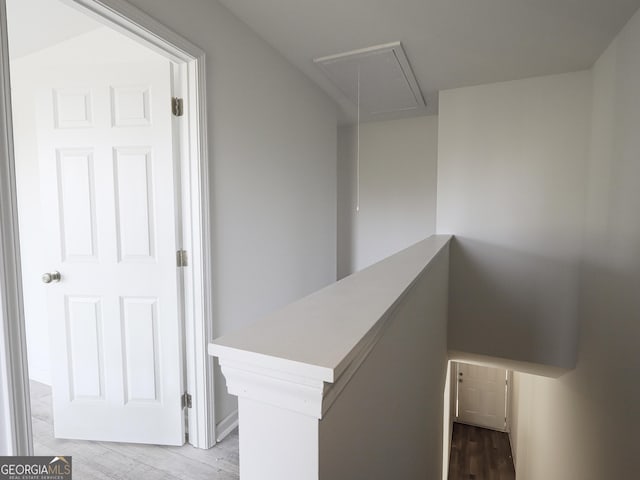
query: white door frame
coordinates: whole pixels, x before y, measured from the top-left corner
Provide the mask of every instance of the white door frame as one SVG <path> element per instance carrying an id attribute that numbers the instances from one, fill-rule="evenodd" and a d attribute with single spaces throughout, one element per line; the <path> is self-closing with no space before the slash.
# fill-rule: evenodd
<path id="1" fill-rule="evenodd" d="M 213 364 L 205 346 L 212 340 L 211 245 L 205 77 L 205 55 L 203 51 L 124 0 L 62 0 L 70 5 L 151 48 L 183 67 L 184 99 L 183 146 L 181 160 L 183 248 L 188 251 L 188 266 L 185 270 L 184 288 L 187 388 L 192 397 L 192 406 L 188 415 L 189 443 L 199 448 L 211 448 L 216 442 L 214 402 Z M 0 0 L 0 276 L 0 406 L 0 418 L 7 420 L 0 429 L 0 454 L 19 455 L 33 454 L 24 315 L 22 301 L 18 224 L 11 112 L 10 80 L 5 0 Z"/>

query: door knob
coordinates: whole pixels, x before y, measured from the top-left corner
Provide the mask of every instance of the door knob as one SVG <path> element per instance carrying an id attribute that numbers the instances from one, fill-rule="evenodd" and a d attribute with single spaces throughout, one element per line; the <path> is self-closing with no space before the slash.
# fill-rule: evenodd
<path id="1" fill-rule="evenodd" d="M 58 271 L 54 271 L 52 272 L 44 273 L 41 278 L 44 283 L 48 284 L 54 282 L 59 282 L 61 279 L 61 275 Z"/>

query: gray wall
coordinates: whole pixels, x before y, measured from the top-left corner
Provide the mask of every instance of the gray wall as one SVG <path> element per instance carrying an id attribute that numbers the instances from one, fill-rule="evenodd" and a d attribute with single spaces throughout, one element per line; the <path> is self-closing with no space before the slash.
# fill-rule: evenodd
<path id="1" fill-rule="evenodd" d="M 457 237 L 452 246 L 449 333 L 449 349 L 561 366 L 574 366 L 575 360 L 580 254 L 590 110 L 590 76 L 588 71 L 445 91 L 440 93 L 437 228 L 439 233 L 453 233 Z"/>
<path id="2" fill-rule="evenodd" d="M 320 422 L 319 444 L 320 452 L 320 480 L 340 480 L 437 479 L 441 478 L 443 441 L 444 396 L 447 367 L 446 335 L 448 274 L 448 245 L 429 265 L 393 312 L 383 335 Z"/>
<path id="3" fill-rule="evenodd" d="M 640 282 L 640 64 L 640 14 L 636 14 L 593 68 L 593 108 L 584 239 L 584 256 L 580 282 L 578 363 L 576 369 L 557 381 L 521 376 L 519 395 L 532 398 L 528 409 L 520 409 L 522 422 L 518 429 L 518 450 L 517 473 L 519 480 L 591 480 L 637 478 L 640 467 L 637 433 L 640 422 L 640 386 L 637 381 L 640 376 L 640 297 L 638 289 Z"/>
<path id="4" fill-rule="evenodd" d="M 435 233 L 437 146 L 438 119 L 435 115 L 389 121 L 365 123 L 360 126 L 360 210 L 356 212 L 357 189 L 356 166 L 356 127 L 342 127 L 338 131 L 338 274 L 340 278 L 373 264 Z"/>
<path id="5" fill-rule="evenodd" d="M 248 324 L 273 310 L 336 280 L 336 140 L 337 120 L 335 104 L 317 87 L 227 10 L 214 0 L 129 0 L 135 5 L 203 49 L 207 55 L 208 106 L 213 244 L 213 284 L 214 332 L 217 336 Z M 236 398 L 227 395 L 222 375 L 218 375 L 216 414 L 219 422 L 236 408 Z"/>

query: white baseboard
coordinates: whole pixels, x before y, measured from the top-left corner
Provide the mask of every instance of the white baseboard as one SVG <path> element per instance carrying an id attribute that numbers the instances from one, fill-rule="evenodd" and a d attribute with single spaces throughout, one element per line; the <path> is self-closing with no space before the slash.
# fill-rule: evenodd
<path id="1" fill-rule="evenodd" d="M 29 379 L 43 384 L 49 386 L 51 386 L 50 372 L 48 371 L 33 369 L 29 366 Z"/>
<path id="2" fill-rule="evenodd" d="M 234 410 L 233 412 L 223 419 L 223 420 L 216 424 L 216 441 L 219 442 L 229 435 L 234 429 L 238 427 L 238 410 Z"/>

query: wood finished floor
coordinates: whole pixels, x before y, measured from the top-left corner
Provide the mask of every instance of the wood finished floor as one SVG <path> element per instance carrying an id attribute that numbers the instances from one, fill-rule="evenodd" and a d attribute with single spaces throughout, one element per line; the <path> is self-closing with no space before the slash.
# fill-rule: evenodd
<path id="1" fill-rule="evenodd" d="M 508 434 L 474 426 L 455 423 L 453 430 L 448 480 L 515 480 L 515 472 Z"/>
<path id="2" fill-rule="evenodd" d="M 31 394 L 32 416 L 35 455 L 69 455 L 73 457 L 73 475 L 75 479 L 86 480 L 234 480 L 239 479 L 238 469 L 239 451 L 237 430 L 213 448 L 209 450 L 196 449 L 188 445 L 181 447 L 171 447 L 105 442 L 95 442 L 54 439 L 53 434 L 53 424 L 50 387 L 36 382 L 31 382 Z"/>

